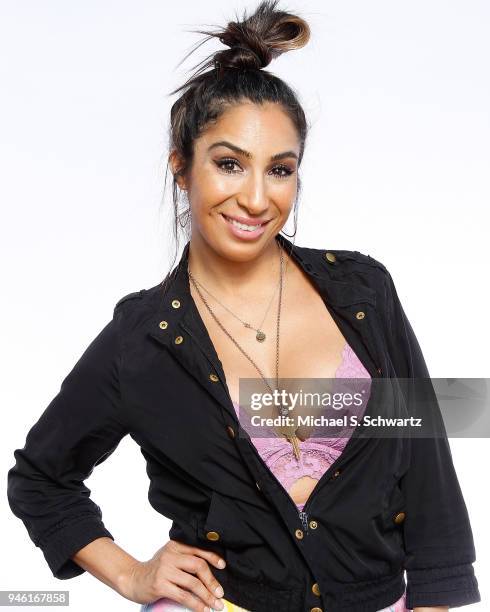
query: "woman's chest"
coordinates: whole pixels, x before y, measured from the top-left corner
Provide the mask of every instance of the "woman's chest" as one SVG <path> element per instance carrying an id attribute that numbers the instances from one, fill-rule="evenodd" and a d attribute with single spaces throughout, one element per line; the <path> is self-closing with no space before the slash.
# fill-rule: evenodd
<path id="1" fill-rule="evenodd" d="M 346 340 L 319 294 L 303 274 L 297 273 L 283 292 L 280 311 L 278 313 L 278 295 L 272 303 L 264 320 L 266 304 L 260 307 L 252 305 L 232 314 L 217 304 L 209 303 L 207 308 L 196 294 L 195 302 L 223 368 L 231 398 L 237 402 L 239 398 L 240 378 L 265 378 L 274 380 L 277 374 L 280 378 L 334 378 L 337 369 L 341 363 Z M 263 341 L 257 341 L 258 330 L 266 334 Z"/>

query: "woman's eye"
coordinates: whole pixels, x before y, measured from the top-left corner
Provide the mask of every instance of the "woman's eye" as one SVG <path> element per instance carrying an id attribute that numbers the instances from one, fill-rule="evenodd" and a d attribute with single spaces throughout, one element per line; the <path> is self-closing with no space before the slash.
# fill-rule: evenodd
<path id="1" fill-rule="evenodd" d="M 235 174 L 237 172 L 234 170 L 229 169 L 230 164 L 232 166 L 239 163 L 235 160 L 229 159 L 224 159 L 226 160 L 221 160 L 216 162 L 216 163 L 218 167 L 226 172 L 231 174 Z M 224 167 L 228 165 L 228 168 Z"/>
<path id="2" fill-rule="evenodd" d="M 276 166 L 273 170 L 279 170 L 280 172 L 284 172 L 284 174 L 278 174 L 276 175 L 280 178 L 286 178 L 292 174 L 293 170 L 288 167 L 284 165 L 278 165 L 280 166 Z"/>
<path id="3" fill-rule="evenodd" d="M 238 161 L 233 159 L 226 159 L 215 162 L 218 167 L 225 172 L 231 174 L 235 174 L 239 171 L 229 168 L 238 165 Z M 279 165 L 274 167 L 271 171 L 273 175 L 279 178 L 286 178 L 291 175 L 295 171 L 284 165 Z"/>

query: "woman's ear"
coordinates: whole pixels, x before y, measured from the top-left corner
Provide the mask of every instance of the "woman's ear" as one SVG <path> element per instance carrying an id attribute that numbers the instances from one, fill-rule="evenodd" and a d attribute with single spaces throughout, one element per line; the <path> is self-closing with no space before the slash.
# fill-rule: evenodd
<path id="1" fill-rule="evenodd" d="M 172 172 L 178 185 L 181 190 L 187 190 L 187 186 L 185 178 L 182 169 L 184 165 L 182 158 L 178 152 L 174 149 L 169 156 L 169 162 Z"/>

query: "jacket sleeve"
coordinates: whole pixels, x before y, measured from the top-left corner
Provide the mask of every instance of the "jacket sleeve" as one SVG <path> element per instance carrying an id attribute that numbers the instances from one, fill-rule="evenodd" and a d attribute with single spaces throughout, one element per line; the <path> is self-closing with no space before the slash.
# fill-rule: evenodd
<path id="1" fill-rule="evenodd" d="M 10 508 L 15 515 L 22 520 L 33 543 L 40 548 L 54 577 L 64 580 L 82 574 L 85 570 L 71 560 L 71 556 L 95 539 L 101 537 L 114 538 L 104 525 L 100 508 L 89 498 L 91 491 L 84 484 L 84 480 L 91 474 L 95 466 L 105 461 L 128 432 L 121 417 L 121 401 L 119 379 L 120 354 L 117 327 L 117 312 L 115 308 L 113 318 L 89 345 L 62 383 L 60 390 L 27 434 L 24 447 L 14 451 L 15 465 L 9 470 L 7 491 Z"/>
<path id="2" fill-rule="evenodd" d="M 407 575 L 407 609 L 419 606 L 445 606 L 456 607 L 481 601 L 477 582 L 472 564 L 475 560 L 474 542 L 468 514 L 453 462 L 448 439 L 438 402 L 422 352 L 411 325 L 399 300 L 391 275 L 385 268 L 387 306 L 388 312 L 390 353 L 393 357 L 397 378 L 409 379 L 404 387 L 408 392 L 408 411 L 424 418 L 424 437 L 409 436 L 410 459 L 408 468 L 401 478 L 400 485 L 405 501 L 405 519 L 402 524 L 406 555 L 405 564 Z"/>

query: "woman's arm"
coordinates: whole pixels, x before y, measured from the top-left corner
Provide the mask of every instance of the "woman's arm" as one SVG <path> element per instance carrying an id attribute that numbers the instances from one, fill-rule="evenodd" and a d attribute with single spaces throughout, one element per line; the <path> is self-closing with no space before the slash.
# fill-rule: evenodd
<path id="1" fill-rule="evenodd" d="M 388 324 L 387 340 L 397 376 L 406 391 L 408 413 L 423 417 L 425 437 L 418 437 L 414 434 L 408 440 L 410 459 L 408 468 L 400 479 L 400 488 L 404 496 L 406 517 L 402 527 L 406 555 L 405 566 L 407 574 L 407 607 L 418 611 L 445 609 L 469 604 L 481 601 L 478 584 L 472 565 L 476 558 L 472 531 L 466 506 L 452 459 L 451 451 L 438 402 L 422 352 L 411 325 L 400 302 L 391 276 L 385 268 L 385 294 Z"/>
<path id="2" fill-rule="evenodd" d="M 98 538 L 114 538 L 103 524 L 101 508 L 90 498 L 90 489 L 83 484 L 95 467 L 107 459 L 128 432 L 125 425 L 119 384 L 120 352 L 119 315 L 115 308 L 114 316 L 91 343 L 62 383 L 60 390 L 28 433 L 24 447 L 14 451 L 16 463 L 8 472 L 8 499 L 12 512 L 22 520 L 32 541 L 41 549 L 54 577 L 61 579 L 73 578 L 85 571 L 70 558 L 79 550 Z"/>
<path id="3" fill-rule="evenodd" d="M 149 561 L 139 562 L 108 538 L 98 538 L 75 554 L 71 559 L 128 600 L 140 603 L 153 602 L 163 597 L 171 599 L 192 612 L 208 612 L 212 609 L 223 610 L 223 589 L 211 571 L 210 565 L 222 569 L 227 565 L 217 553 L 171 540 L 157 550 Z"/>
<path id="4" fill-rule="evenodd" d="M 102 537 L 94 540 L 76 553 L 70 558 L 79 566 L 113 589 L 121 595 L 125 595 L 124 589 L 127 576 L 130 574 L 131 569 L 138 561 L 115 543 L 111 538 L 106 537 Z"/>

